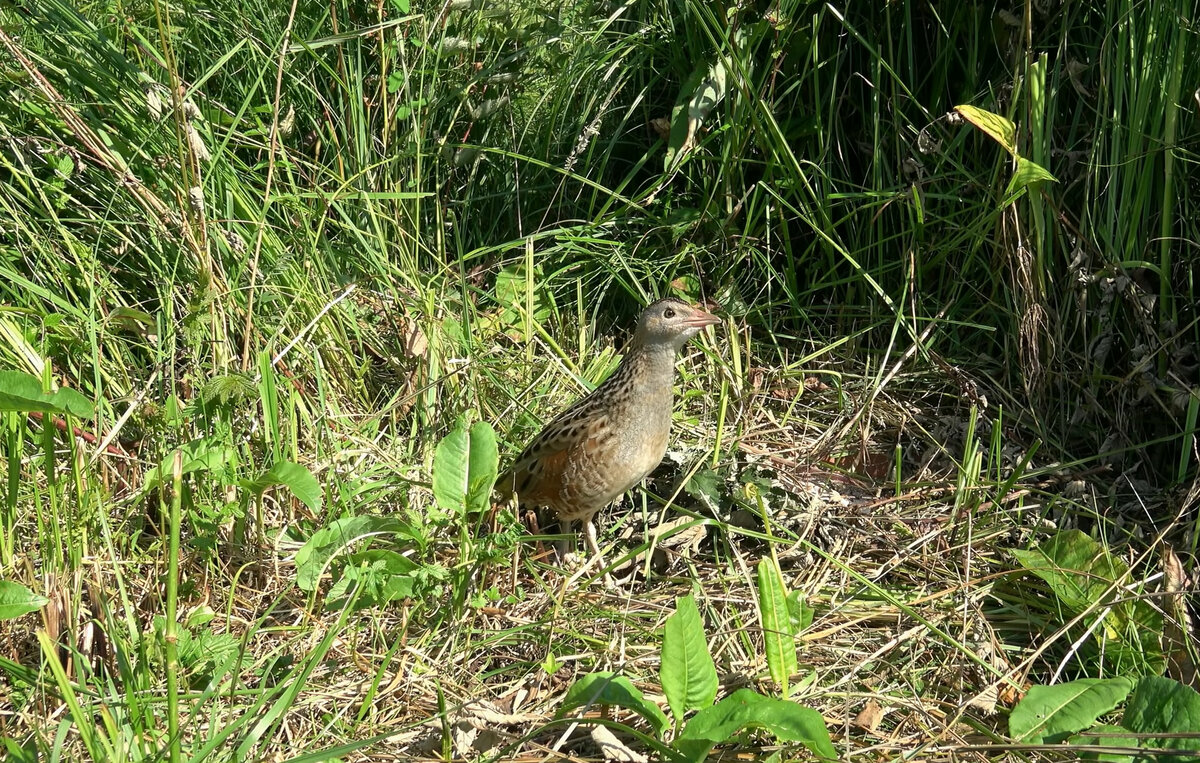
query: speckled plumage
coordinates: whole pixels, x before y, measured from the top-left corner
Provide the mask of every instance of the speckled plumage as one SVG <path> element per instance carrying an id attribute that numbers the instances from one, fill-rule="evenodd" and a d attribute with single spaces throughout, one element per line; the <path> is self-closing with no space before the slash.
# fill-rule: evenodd
<path id="1" fill-rule="evenodd" d="M 649 305 L 641 315 L 637 330 L 618 369 L 596 389 L 555 418 L 535 437 L 497 482 L 497 488 L 505 495 L 515 493 L 523 506 L 550 509 L 569 532 L 572 521 L 583 520 L 590 549 L 600 558 L 592 516 L 647 476 L 660 463 L 666 451 L 671 426 L 674 367 L 677 351 L 705 327 L 719 322 L 714 316 L 679 300 L 663 299 Z"/>

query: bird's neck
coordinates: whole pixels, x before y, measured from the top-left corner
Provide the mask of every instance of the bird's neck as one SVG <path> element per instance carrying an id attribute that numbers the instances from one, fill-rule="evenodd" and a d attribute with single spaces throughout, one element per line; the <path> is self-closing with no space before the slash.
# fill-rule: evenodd
<path id="1" fill-rule="evenodd" d="M 670 381 L 673 377 L 676 358 L 675 348 L 670 345 L 655 344 L 649 345 L 635 344 L 628 351 L 622 362 L 620 371 L 629 374 L 634 386 L 645 385 L 651 387 L 661 387 L 665 378 L 669 389 Z"/>

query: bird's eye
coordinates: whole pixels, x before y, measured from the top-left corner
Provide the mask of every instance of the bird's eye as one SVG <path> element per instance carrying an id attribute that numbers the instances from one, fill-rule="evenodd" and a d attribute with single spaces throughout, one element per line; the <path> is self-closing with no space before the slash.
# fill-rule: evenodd
<path id="1" fill-rule="evenodd" d="M 676 313 L 674 309 L 670 308 L 666 308 L 663 313 L 663 317 L 667 319 L 671 319 L 671 318 L 675 317 Z"/>

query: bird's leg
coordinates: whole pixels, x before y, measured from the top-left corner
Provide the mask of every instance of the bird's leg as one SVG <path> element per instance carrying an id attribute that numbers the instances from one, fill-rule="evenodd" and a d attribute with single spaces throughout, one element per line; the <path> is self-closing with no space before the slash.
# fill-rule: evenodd
<path id="1" fill-rule="evenodd" d="M 584 533 L 589 547 L 593 554 L 592 559 L 585 565 L 583 569 L 587 569 L 591 567 L 593 563 L 598 564 L 598 569 L 603 569 L 608 566 L 602 554 L 597 541 L 597 531 L 594 523 L 591 517 L 587 517 L 584 521 Z M 607 588 L 615 588 L 616 585 L 610 573 L 604 572 L 604 583 Z"/>
<path id="2" fill-rule="evenodd" d="M 564 536 L 559 540 L 555 544 L 557 554 L 560 564 L 566 563 L 568 556 L 568 548 L 573 530 L 574 520 L 564 519 L 560 518 L 558 531 Z"/>

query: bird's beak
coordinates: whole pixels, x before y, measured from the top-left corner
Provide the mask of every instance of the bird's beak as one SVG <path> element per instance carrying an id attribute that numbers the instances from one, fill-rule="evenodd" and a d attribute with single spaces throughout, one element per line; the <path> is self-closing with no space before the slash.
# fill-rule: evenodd
<path id="1" fill-rule="evenodd" d="M 721 319 L 705 311 L 698 308 L 693 308 L 692 314 L 687 321 L 687 326 L 701 328 L 720 323 Z"/>

